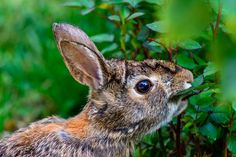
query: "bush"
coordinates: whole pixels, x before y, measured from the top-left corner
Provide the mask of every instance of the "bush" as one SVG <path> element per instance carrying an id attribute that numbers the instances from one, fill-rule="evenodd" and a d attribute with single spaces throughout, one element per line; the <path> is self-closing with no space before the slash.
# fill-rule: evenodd
<path id="1" fill-rule="evenodd" d="M 106 58 L 116 58 L 140 60 L 150 58 L 170 60 L 192 71 L 195 78 L 189 99 L 189 105 L 186 111 L 176 118 L 169 125 L 157 130 L 154 134 L 145 136 L 136 146 L 135 157 L 168 156 L 231 156 L 236 155 L 236 91 L 235 71 L 236 65 L 236 55 L 235 51 L 236 39 L 236 3 L 232 0 L 176 0 L 102 0 L 98 1 L 90 0 L 79 0 L 81 1 L 64 2 L 63 6 L 76 9 L 68 9 L 62 8 L 63 12 L 59 11 L 55 19 L 46 21 L 31 15 L 35 10 L 29 11 L 24 17 L 25 21 L 21 22 L 21 17 L 18 22 L 12 21 L 16 26 L 13 31 L 9 30 L 1 40 L 0 51 L 4 51 L 0 59 L 1 81 L 0 91 L 3 96 L 0 100 L 1 105 L 0 116 L 0 130 L 12 130 L 21 125 L 16 124 L 16 119 L 20 117 L 24 123 L 55 113 L 65 117 L 78 113 L 84 103 L 87 89 L 83 86 L 76 85 L 65 68 L 52 40 L 51 31 L 48 27 L 54 21 L 62 18 L 78 25 L 88 33 Z M 35 9 L 43 9 L 47 14 L 55 16 L 55 10 L 48 8 L 55 7 L 56 2 L 52 1 L 46 8 L 43 4 L 50 2 L 44 0 L 39 6 L 28 5 Z M 11 47 L 16 41 L 20 41 L 22 36 L 26 36 L 25 43 L 21 43 Z M 81 11 L 77 18 L 73 18 L 72 14 Z M 30 110 L 35 110 L 33 115 L 29 115 Z M 70 89 L 70 94 L 65 90 Z M 31 28 L 33 23 L 36 27 Z M 24 30 L 20 35 L 19 31 Z M 11 41 L 13 44 L 4 41 Z"/>
<path id="2" fill-rule="evenodd" d="M 167 59 L 171 60 L 184 67 L 189 69 L 194 73 L 195 79 L 192 90 L 195 94 L 189 98 L 189 106 L 186 112 L 182 114 L 166 127 L 159 130 L 153 135 L 145 137 L 136 147 L 136 156 L 204 156 L 223 156 L 231 155 L 236 153 L 236 143 L 235 102 L 235 82 L 230 78 L 235 78 L 233 71 L 236 66 L 236 57 L 234 48 L 235 42 L 235 28 L 232 27 L 236 24 L 235 14 L 236 3 L 228 0 L 224 1 L 190 0 L 186 1 L 182 0 L 177 1 L 153 0 L 128 0 L 124 1 L 104 1 L 95 3 L 94 1 L 84 1 L 67 3 L 63 4 L 68 7 L 78 7 L 82 14 L 92 14 L 98 18 L 106 18 L 110 23 L 111 31 L 102 32 L 92 37 L 93 41 L 100 47 L 102 53 L 108 58 L 115 57 L 128 59 L 141 60 L 146 58 Z"/>

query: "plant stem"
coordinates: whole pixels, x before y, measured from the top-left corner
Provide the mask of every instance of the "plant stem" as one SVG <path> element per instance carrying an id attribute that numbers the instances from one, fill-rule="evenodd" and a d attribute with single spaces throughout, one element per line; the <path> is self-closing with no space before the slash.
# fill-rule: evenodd
<path id="1" fill-rule="evenodd" d="M 235 112 L 234 110 L 230 119 L 229 128 L 230 133 L 229 131 L 229 136 L 231 136 L 232 132 L 232 126 L 234 119 Z"/>
<path id="2" fill-rule="evenodd" d="M 222 14 L 222 4 L 223 3 L 219 2 L 220 4 L 219 5 L 217 19 L 216 24 L 214 29 L 213 27 L 213 39 L 215 40 L 218 34 L 219 26 Z"/>
<path id="3" fill-rule="evenodd" d="M 224 157 L 227 157 L 228 156 L 227 145 L 227 140 L 225 140 L 224 145 Z"/>
<path id="4" fill-rule="evenodd" d="M 177 157 L 182 157 L 183 156 L 182 151 L 180 138 L 181 126 L 181 113 L 177 118 L 176 134 L 176 143 Z"/>
<path id="5" fill-rule="evenodd" d="M 168 52 L 168 57 L 169 61 L 173 62 L 171 61 L 173 61 L 172 58 L 173 49 L 171 48 L 167 48 Z"/>
<path id="6" fill-rule="evenodd" d="M 146 59 L 151 59 L 151 57 L 149 53 L 148 49 L 143 46 L 143 53 Z"/>
<path id="7" fill-rule="evenodd" d="M 152 41 L 157 43 L 164 47 L 168 54 L 168 57 L 169 61 L 173 62 L 171 61 L 173 61 L 172 58 L 173 51 L 174 49 L 173 48 L 169 48 L 165 46 L 166 45 L 162 43 L 157 41 L 156 40 L 152 38 L 148 38 L 149 41 Z"/>

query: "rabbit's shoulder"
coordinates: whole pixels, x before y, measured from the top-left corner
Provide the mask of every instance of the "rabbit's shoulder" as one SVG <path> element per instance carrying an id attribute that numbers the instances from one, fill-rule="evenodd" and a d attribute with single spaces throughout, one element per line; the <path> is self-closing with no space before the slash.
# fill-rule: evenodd
<path id="1" fill-rule="evenodd" d="M 0 156 L 6 157 L 10 156 L 28 156 L 26 155 L 32 156 L 37 150 L 37 149 L 41 147 L 39 146 L 40 142 L 45 141 L 52 135 L 57 131 L 61 129 L 61 124 L 65 122 L 65 120 L 57 117 L 49 117 L 33 123 L 26 127 L 20 129 L 16 131 L 13 135 L 3 138 L 0 142 Z M 46 142 L 45 145 L 46 147 Z"/>

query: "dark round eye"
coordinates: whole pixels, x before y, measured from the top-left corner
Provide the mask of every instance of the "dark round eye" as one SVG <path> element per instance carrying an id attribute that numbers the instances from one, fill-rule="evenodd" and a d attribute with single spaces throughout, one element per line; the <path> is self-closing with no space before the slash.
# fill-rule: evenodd
<path id="1" fill-rule="evenodd" d="M 150 91 L 150 90 L 152 86 L 152 85 L 151 81 L 147 80 L 142 80 L 138 82 L 135 87 L 138 92 L 142 94 L 144 94 Z"/>

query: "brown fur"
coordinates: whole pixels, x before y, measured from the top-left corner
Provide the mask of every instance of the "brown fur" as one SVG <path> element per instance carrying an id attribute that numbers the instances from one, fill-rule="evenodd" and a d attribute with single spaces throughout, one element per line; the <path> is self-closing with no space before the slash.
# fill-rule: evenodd
<path id="1" fill-rule="evenodd" d="M 177 92 L 190 87 L 189 83 L 193 81 L 192 73 L 170 62 L 153 60 L 145 60 L 141 62 L 120 60 L 105 60 L 96 47 L 89 39 L 86 34 L 76 27 L 66 24 L 54 24 L 54 31 L 58 46 L 66 64 L 73 77 L 79 82 L 90 86 L 90 93 L 88 102 L 81 113 L 74 117 L 66 120 L 55 117 L 43 119 L 17 131 L 12 135 L 0 140 L 0 156 L 3 157 L 102 157 L 128 157 L 133 155 L 134 143 L 138 138 L 161 127 L 164 124 L 169 122 L 173 116 L 177 115 L 185 109 L 186 104 L 182 102 L 180 98 L 172 98 Z M 142 94 L 138 93 L 136 89 L 136 85 L 139 81 L 149 79 L 153 85 L 148 93 Z"/>
<path id="2" fill-rule="evenodd" d="M 81 138 L 79 139 L 86 138 L 88 135 L 87 136 L 88 130 L 89 128 L 88 127 L 90 122 L 89 121 L 88 116 L 86 112 L 83 112 L 77 116 L 76 117 L 69 120 L 65 123 L 65 131 L 67 132 L 76 138 Z"/>

